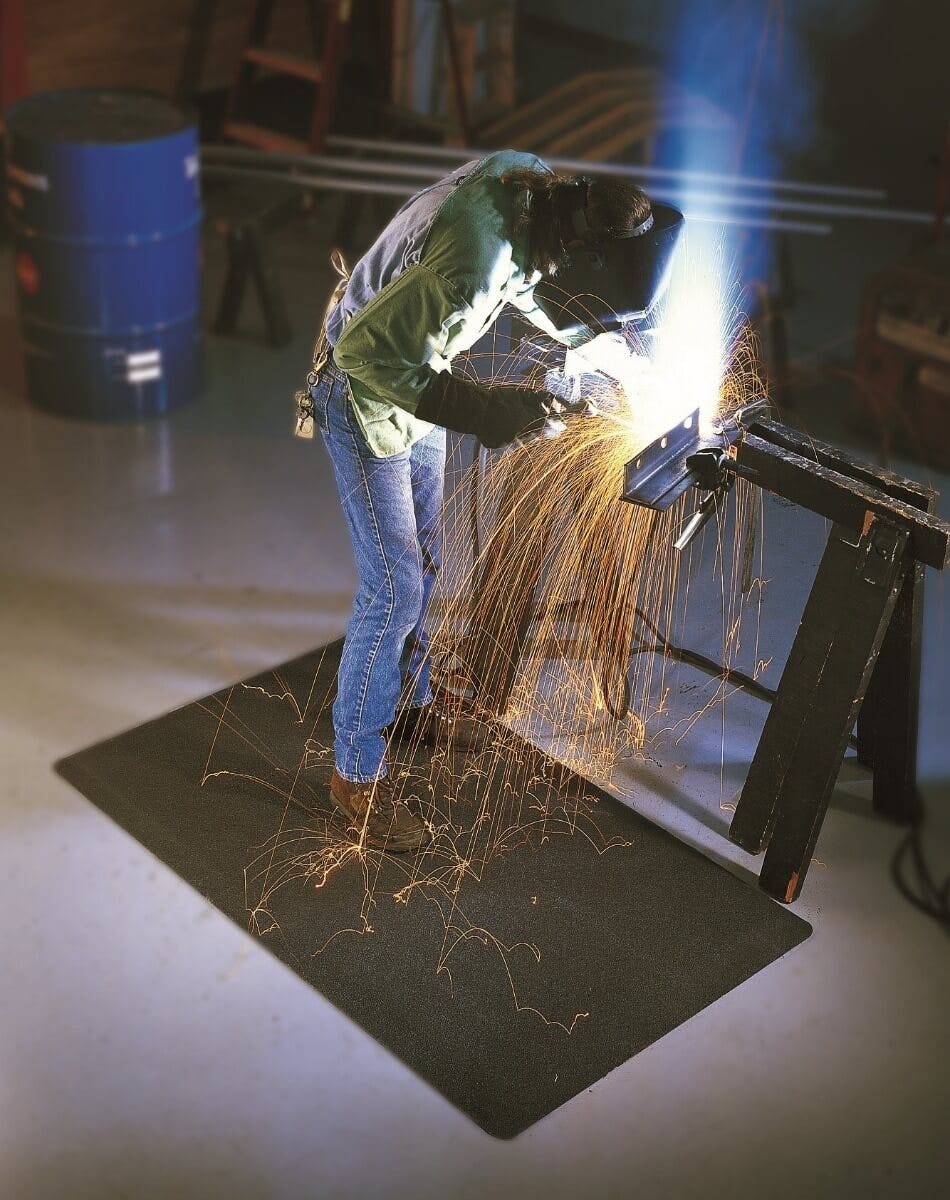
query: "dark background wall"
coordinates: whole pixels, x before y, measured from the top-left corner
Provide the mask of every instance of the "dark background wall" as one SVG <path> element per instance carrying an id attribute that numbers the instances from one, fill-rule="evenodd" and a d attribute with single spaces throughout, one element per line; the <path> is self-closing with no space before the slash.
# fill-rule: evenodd
<path id="1" fill-rule="evenodd" d="M 677 81 L 716 100 L 741 123 L 749 119 L 753 125 L 752 169 L 763 163 L 783 172 L 887 187 L 894 202 L 930 207 L 936 178 L 931 160 L 942 143 L 950 116 L 950 4 L 945 0 L 787 0 L 782 6 L 765 0 L 605 0 L 581 5 L 574 0 L 521 0 L 527 17 L 556 21 L 610 38 L 620 38 L 647 49 Z M 745 106 L 753 81 L 761 103 L 748 115 Z M 770 22 L 763 41 L 763 23 Z"/>
<path id="2" fill-rule="evenodd" d="M 204 7 L 193 0 L 95 0 L 25 0 L 26 45 L 31 90 L 35 91 L 86 86 L 136 86 L 169 92 L 175 88 L 191 25 L 204 23 Z M 207 29 L 207 50 L 198 82 L 201 88 L 224 87 L 231 81 L 243 42 L 252 0 L 220 0 L 212 7 Z M 276 39 L 287 45 L 306 45 L 309 29 L 304 0 L 284 0 L 276 5 L 273 26 Z"/>
<path id="3" fill-rule="evenodd" d="M 741 169 L 884 186 L 895 203 L 929 208 L 936 178 L 932 161 L 944 138 L 950 113 L 950 0 L 736 0 L 521 0 L 525 40 L 531 40 L 533 21 L 552 21 L 612 40 L 609 65 L 646 58 L 661 64 L 668 78 L 717 102 L 735 118 L 744 135 Z M 176 86 L 189 26 L 202 11 L 196 1 L 108 0 L 32 0 L 25 6 L 31 84 L 34 90 L 90 84 L 138 85 L 169 91 Z M 197 85 L 204 89 L 225 87 L 234 71 L 251 0 L 218 0 L 207 36 L 207 52 Z M 554 86 L 560 74 L 597 66 L 599 51 L 573 44 L 567 35 L 558 55 L 538 61 L 523 44 L 534 85 Z M 288 45 L 305 44 L 309 33 L 303 0 L 288 0 L 275 6 L 275 39 Z M 363 0 L 373 8 L 384 0 Z"/>

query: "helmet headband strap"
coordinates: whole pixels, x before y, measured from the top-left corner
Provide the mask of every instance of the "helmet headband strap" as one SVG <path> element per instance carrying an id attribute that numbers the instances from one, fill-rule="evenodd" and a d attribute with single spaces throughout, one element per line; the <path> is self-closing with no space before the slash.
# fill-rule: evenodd
<path id="1" fill-rule="evenodd" d="M 590 244 L 602 240 L 595 235 L 591 227 L 587 210 L 592 180 L 588 177 L 579 177 L 574 184 L 578 194 L 577 201 L 571 204 L 569 211 L 570 224 L 574 237 L 569 247 L 578 244 Z M 632 228 L 622 233 L 611 235 L 616 238 L 632 238 L 641 236 L 651 230 L 654 224 L 654 218 L 652 209 L 643 220 Z"/>

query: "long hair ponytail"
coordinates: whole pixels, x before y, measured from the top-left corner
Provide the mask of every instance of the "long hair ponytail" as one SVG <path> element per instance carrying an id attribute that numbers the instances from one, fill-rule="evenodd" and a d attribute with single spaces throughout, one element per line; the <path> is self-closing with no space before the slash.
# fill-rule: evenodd
<path id="1" fill-rule="evenodd" d="M 514 233 L 526 237 L 528 248 L 527 270 L 553 275 L 568 253 L 569 247 L 579 241 L 571 215 L 579 206 L 584 208 L 589 231 L 583 241 L 596 241 L 624 236 L 639 225 L 650 215 L 651 205 L 648 197 L 641 189 L 625 181 L 600 176 L 590 179 L 583 177 L 563 177 L 551 172 L 522 169 L 505 173 L 500 179 L 503 184 L 525 187 L 529 193 Z"/>
<path id="2" fill-rule="evenodd" d="M 525 266 L 526 274 L 539 271 L 543 274 L 554 275 L 567 250 L 563 239 L 561 214 L 565 201 L 565 181 L 553 173 L 524 169 L 506 172 L 501 178 L 502 184 L 523 187 L 527 190 L 526 202 L 513 232 L 526 238 L 528 249 L 528 260 Z"/>

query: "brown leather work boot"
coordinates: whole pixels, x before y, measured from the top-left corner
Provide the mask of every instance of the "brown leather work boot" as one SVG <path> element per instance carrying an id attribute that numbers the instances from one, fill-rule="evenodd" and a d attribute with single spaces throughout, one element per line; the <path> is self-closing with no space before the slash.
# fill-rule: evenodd
<path id="1" fill-rule="evenodd" d="M 410 812 L 403 802 L 397 798 L 391 781 L 387 778 L 365 783 L 357 783 L 346 780 L 334 770 L 330 784 L 330 798 L 337 809 L 347 817 L 357 840 L 375 848 L 396 852 L 405 852 L 417 849 L 429 839 L 429 832 L 424 822 Z"/>
<path id="2" fill-rule="evenodd" d="M 487 725 L 476 720 L 473 708 L 461 698 L 446 692 L 439 692 L 429 705 L 399 711 L 387 731 L 391 739 L 421 744 L 432 749 L 454 750 L 460 753 L 472 752 L 482 748 L 486 742 Z"/>

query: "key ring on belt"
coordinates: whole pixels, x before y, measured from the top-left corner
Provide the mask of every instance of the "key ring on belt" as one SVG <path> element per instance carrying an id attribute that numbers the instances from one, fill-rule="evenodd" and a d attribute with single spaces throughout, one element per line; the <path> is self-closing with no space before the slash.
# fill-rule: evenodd
<path id="1" fill-rule="evenodd" d="M 314 435 L 314 411 L 312 391 L 330 356 L 331 349 L 326 332 L 327 321 L 332 311 L 343 297 L 350 277 L 350 272 L 342 252 L 335 247 L 330 253 L 330 264 L 339 277 L 326 304 L 313 351 L 311 367 L 306 377 L 306 389 L 295 392 L 295 415 L 294 436 L 311 440 Z"/>

